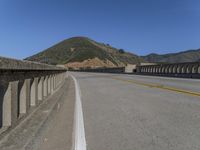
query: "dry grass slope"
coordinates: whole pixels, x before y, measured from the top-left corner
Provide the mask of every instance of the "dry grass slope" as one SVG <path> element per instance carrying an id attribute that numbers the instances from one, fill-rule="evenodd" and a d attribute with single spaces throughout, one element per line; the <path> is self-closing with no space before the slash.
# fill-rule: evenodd
<path id="1" fill-rule="evenodd" d="M 143 59 L 138 56 L 134 54 L 122 51 L 120 51 L 117 49 L 105 44 L 99 43 L 95 41 L 85 37 L 75 37 L 63 41 L 37 54 L 30 57 L 26 58 L 26 60 L 34 61 L 51 64 L 65 64 L 66 66 L 70 66 L 76 65 L 80 66 L 82 63 L 82 67 L 86 66 L 87 67 L 91 67 L 89 66 L 96 67 L 94 66 L 103 67 L 101 66 L 108 67 L 113 67 L 124 66 L 127 64 L 136 64 L 142 62 L 144 62 Z"/>

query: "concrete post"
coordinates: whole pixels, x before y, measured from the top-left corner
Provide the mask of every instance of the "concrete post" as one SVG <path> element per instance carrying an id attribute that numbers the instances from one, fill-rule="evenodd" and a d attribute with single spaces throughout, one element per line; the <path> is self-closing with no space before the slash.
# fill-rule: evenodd
<path id="1" fill-rule="evenodd" d="M 156 74 L 160 73 L 159 72 L 159 67 L 156 66 L 155 71 Z"/>
<path id="2" fill-rule="evenodd" d="M 180 71 L 179 74 L 182 74 L 183 73 L 183 69 L 184 67 L 185 66 L 181 65 L 179 71 Z"/>
<path id="3" fill-rule="evenodd" d="M 185 65 L 183 65 L 181 69 L 181 73 L 184 74 L 185 72 Z"/>
<path id="4" fill-rule="evenodd" d="M 60 73 L 60 80 L 59 85 L 61 85 L 62 79 L 62 73 Z"/>
<path id="5" fill-rule="evenodd" d="M 55 82 L 54 73 L 52 76 L 53 88 L 53 92 L 55 89 Z"/>
<path id="6" fill-rule="evenodd" d="M 148 73 L 151 73 L 151 67 L 149 67 L 149 69 Z"/>
<path id="7" fill-rule="evenodd" d="M 20 114 L 24 114 L 27 113 L 28 110 L 30 106 L 30 79 L 25 79 L 23 83 L 22 87 L 20 91 L 20 112 L 19 110 Z"/>
<path id="8" fill-rule="evenodd" d="M 170 74 L 174 72 L 172 72 L 173 70 L 173 65 L 170 65 L 169 68 L 168 73 Z"/>
<path id="9" fill-rule="evenodd" d="M 196 65 L 192 65 L 191 68 L 191 73 L 193 74 L 197 73 L 197 66 Z"/>
<path id="10" fill-rule="evenodd" d="M 43 88 L 43 92 L 45 93 L 43 93 L 44 97 L 47 97 L 48 93 L 48 76 L 46 76 L 44 80 Z"/>
<path id="11" fill-rule="evenodd" d="M 53 81 L 53 75 L 51 75 L 51 94 L 52 94 L 54 90 L 53 85 L 54 84 Z"/>
<path id="12" fill-rule="evenodd" d="M 146 71 L 146 67 L 144 67 L 144 74 Z"/>
<path id="13" fill-rule="evenodd" d="M 151 70 L 152 75 L 153 74 L 154 68 L 152 65 Z"/>
<path id="14" fill-rule="evenodd" d="M 164 66 L 161 66 L 161 74 L 165 73 L 164 72 Z"/>
<path id="15" fill-rule="evenodd" d="M 60 74 L 58 74 L 57 77 L 57 88 L 59 86 L 60 82 Z"/>
<path id="16" fill-rule="evenodd" d="M 55 77 L 55 82 L 54 80 L 55 84 L 55 90 L 57 87 L 57 75 L 56 73 L 54 79 Z"/>
<path id="17" fill-rule="evenodd" d="M 187 65 L 186 69 L 186 73 L 189 74 L 193 73 L 192 72 L 191 66 L 189 65 Z"/>
<path id="18" fill-rule="evenodd" d="M 38 88 L 38 99 L 39 101 L 43 100 L 43 95 L 44 97 L 43 93 L 44 95 L 44 77 L 42 77 L 39 79 Z"/>
<path id="19" fill-rule="evenodd" d="M 57 88 L 59 85 L 59 74 L 57 74 Z"/>
<path id="20" fill-rule="evenodd" d="M 175 74 L 177 73 L 178 67 L 177 65 L 174 65 L 172 69 L 172 73 Z"/>
<path id="21" fill-rule="evenodd" d="M 50 76 L 47 77 L 47 83 L 48 81 L 47 86 L 48 84 L 47 89 L 47 93 L 49 96 L 51 91 L 50 86 L 51 88 Z"/>
<path id="22" fill-rule="evenodd" d="M 11 84 L 10 82 L 5 92 L 3 99 L 2 115 L 2 119 L 1 119 L 2 121 L 1 126 L 2 126 L 6 127 L 11 126 L 11 110 L 12 110 L 11 106 L 12 96 L 11 88 Z"/>
<path id="23" fill-rule="evenodd" d="M 55 88 L 57 88 L 57 74 L 55 74 Z"/>
<path id="24" fill-rule="evenodd" d="M 1 120 L 1 126 L 8 127 L 12 125 L 16 124 L 16 122 L 18 118 L 18 100 L 17 102 L 18 95 L 17 97 L 18 93 L 18 81 L 13 81 L 15 82 L 9 82 L 5 90 L 4 90 L 5 92 L 3 97 L 2 112 L 2 118 L 0 118 Z"/>
<path id="25" fill-rule="evenodd" d="M 156 68 L 157 67 L 153 66 L 153 72 L 151 73 L 155 73 L 156 72 Z"/>
<path id="26" fill-rule="evenodd" d="M 31 94 L 30 101 L 31 106 L 36 106 L 38 103 L 38 78 L 34 78 L 31 86 L 31 92 L 30 96 Z"/>
<path id="27" fill-rule="evenodd" d="M 54 91 L 56 88 L 56 82 L 55 73 L 53 76 L 54 85 L 53 83 L 54 87 Z"/>
<path id="28" fill-rule="evenodd" d="M 165 69 L 165 74 L 169 73 L 169 66 L 166 66 Z"/>
<path id="29" fill-rule="evenodd" d="M 159 69 L 159 74 L 163 73 L 162 72 L 162 66 L 160 66 Z"/>

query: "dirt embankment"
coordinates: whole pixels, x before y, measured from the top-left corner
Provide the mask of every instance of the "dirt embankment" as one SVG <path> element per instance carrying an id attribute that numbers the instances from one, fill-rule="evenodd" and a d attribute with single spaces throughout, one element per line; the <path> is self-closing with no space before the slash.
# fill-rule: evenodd
<path id="1" fill-rule="evenodd" d="M 96 57 L 92 59 L 85 60 L 82 62 L 73 62 L 65 64 L 65 67 L 76 68 L 89 68 L 87 67 L 91 68 L 104 67 L 118 67 L 110 61 L 108 60 L 100 60 L 100 59 Z"/>

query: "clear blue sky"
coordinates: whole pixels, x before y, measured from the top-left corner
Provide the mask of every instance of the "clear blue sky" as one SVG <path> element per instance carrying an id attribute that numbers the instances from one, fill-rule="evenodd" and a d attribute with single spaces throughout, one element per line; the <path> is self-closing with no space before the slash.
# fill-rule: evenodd
<path id="1" fill-rule="evenodd" d="M 200 48 L 200 0 L 0 0 L 0 55 L 3 56 L 12 57 L 21 59 L 36 53 L 47 48 L 56 43 L 70 37 L 77 36 L 86 36 L 100 42 L 109 43 L 110 45 L 130 51 L 139 55 L 143 55 L 154 52 L 155 53 L 164 53 L 175 52 L 183 50 Z"/>

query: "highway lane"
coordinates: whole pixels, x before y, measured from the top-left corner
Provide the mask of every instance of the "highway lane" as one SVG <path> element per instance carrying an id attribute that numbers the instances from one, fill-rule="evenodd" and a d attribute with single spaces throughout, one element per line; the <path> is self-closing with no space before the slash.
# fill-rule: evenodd
<path id="1" fill-rule="evenodd" d="M 152 76 L 139 76 L 127 75 L 123 76 L 125 75 L 120 75 L 120 76 L 123 80 L 125 76 L 125 79 L 129 79 L 142 82 L 153 84 L 157 84 L 159 85 L 172 87 L 189 91 L 198 92 L 200 92 L 200 81 L 199 79 L 195 79 L 179 78 L 166 77 Z"/>
<path id="2" fill-rule="evenodd" d="M 200 96 L 191 95 L 186 93 L 181 93 L 160 88 L 155 88 L 150 86 L 146 86 L 133 83 L 136 81 L 148 84 L 162 84 L 162 86 L 168 86 L 189 91 L 200 92 L 200 80 L 167 78 L 140 76 L 111 74 L 85 73 L 72 73 L 77 79 L 80 85 L 82 97 L 82 102 L 87 148 L 89 150 L 168 150 L 195 150 L 200 149 Z M 131 80 L 134 82 L 128 82 Z"/>

